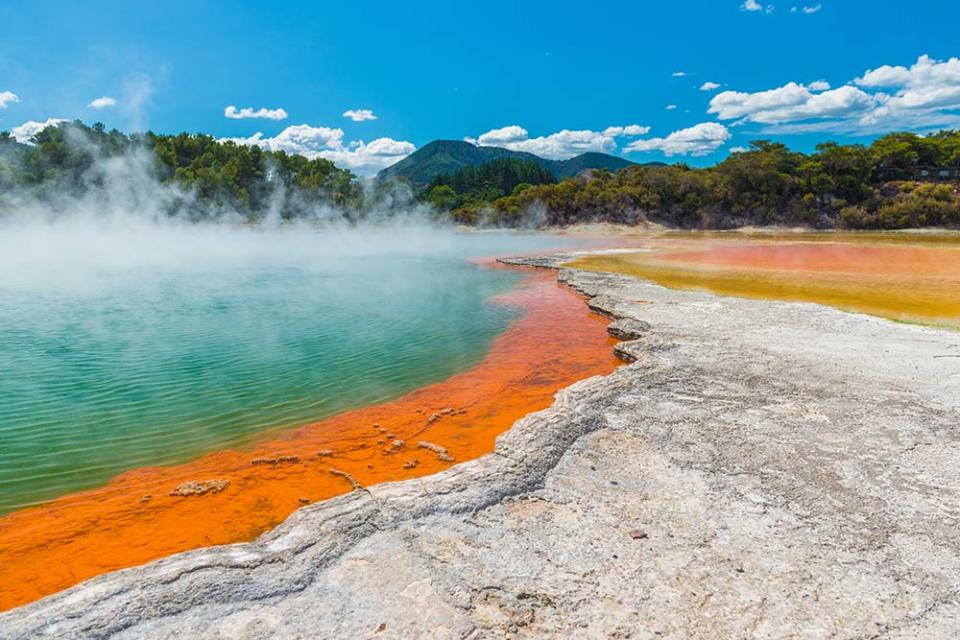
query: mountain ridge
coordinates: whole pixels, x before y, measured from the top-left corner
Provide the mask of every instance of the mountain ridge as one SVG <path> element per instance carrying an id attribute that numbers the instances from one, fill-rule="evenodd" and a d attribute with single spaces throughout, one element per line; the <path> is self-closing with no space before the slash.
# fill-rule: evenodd
<path id="1" fill-rule="evenodd" d="M 400 161 L 380 171 L 377 175 L 378 180 L 397 178 L 405 179 L 418 188 L 426 186 L 437 176 L 451 173 L 464 167 L 481 165 L 502 158 L 513 158 L 534 162 L 548 170 L 559 180 L 575 176 L 584 170 L 605 168 L 612 171 L 638 164 L 606 153 L 589 152 L 564 160 L 546 159 L 529 152 L 517 151 L 499 147 L 477 146 L 461 140 L 434 140 Z"/>

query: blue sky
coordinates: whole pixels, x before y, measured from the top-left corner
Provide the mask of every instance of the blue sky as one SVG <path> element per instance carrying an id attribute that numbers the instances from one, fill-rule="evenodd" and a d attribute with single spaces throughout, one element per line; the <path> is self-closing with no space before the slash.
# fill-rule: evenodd
<path id="1" fill-rule="evenodd" d="M 661 160 L 711 164 L 755 138 L 774 138 L 806 151 L 824 139 L 866 141 L 890 129 L 928 130 L 960 124 L 960 3 L 947 1 L 879 2 L 875 0 L 655 2 L 346 2 L 280 3 L 174 2 L 23 2 L 3 0 L 0 18 L 6 29 L 0 43 L 0 128 L 27 134 L 52 118 L 77 118 L 127 130 L 196 131 L 324 157 L 367 174 L 436 138 L 468 139 L 562 157 L 584 150 L 603 150 L 638 161 Z M 377 119 L 363 119 L 365 109 Z"/>

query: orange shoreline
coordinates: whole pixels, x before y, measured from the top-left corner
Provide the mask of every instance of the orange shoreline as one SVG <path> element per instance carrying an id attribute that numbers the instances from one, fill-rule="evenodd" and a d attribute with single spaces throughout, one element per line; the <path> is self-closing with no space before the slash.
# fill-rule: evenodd
<path id="1" fill-rule="evenodd" d="M 19 511 L 0 518 L 0 611 L 19 606 L 69 587 L 91 577 L 194 548 L 252 540 L 277 525 L 300 506 L 351 491 L 353 479 L 362 486 L 432 474 L 458 462 L 475 458 L 493 450 L 495 438 L 523 415 L 549 407 L 556 391 L 588 376 L 610 373 L 619 363 L 612 354 L 613 341 L 605 331 L 607 320 L 588 311 L 580 296 L 558 284 L 553 271 L 525 270 L 527 278 L 513 291 L 497 301 L 521 307 L 523 315 L 495 340 L 490 351 L 478 365 L 445 381 L 413 391 L 395 401 L 349 411 L 281 435 L 244 450 L 219 451 L 177 466 L 140 468 L 122 474 L 103 487 L 62 497 L 44 505 Z M 416 446 L 422 441 L 447 450 L 447 454 Z"/>

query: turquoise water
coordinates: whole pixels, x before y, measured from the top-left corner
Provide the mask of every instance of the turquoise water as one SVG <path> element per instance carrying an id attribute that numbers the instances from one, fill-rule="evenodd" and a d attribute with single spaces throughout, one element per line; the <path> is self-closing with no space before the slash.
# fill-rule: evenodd
<path id="1" fill-rule="evenodd" d="M 66 492 L 96 486 L 128 468 L 186 461 L 204 452 L 246 444 L 267 430 L 301 425 L 352 407 L 388 400 L 414 388 L 442 379 L 475 364 L 517 311 L 488 301 L 491 297 L 509 290 L 520 277 L 514 272 L 483 269 L 469 263 L 467 258 L 559 246 L 558 238 L 504 234 L 460 234 L 410 229 L 326 232 L 313 229 L 269 230 L 176 227 L 99 229 L 79 227 L 7 230 L 0 246 L 0 513 L 44 501 Z"/>

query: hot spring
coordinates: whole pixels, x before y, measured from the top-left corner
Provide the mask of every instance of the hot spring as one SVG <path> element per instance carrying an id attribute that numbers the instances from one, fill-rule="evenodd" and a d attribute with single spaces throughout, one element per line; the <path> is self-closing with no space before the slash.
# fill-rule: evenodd
<path id="1" fill-rule="evenodd" d="M 45 501 L 63 494 L 100 485 L 123 471 L 147 465 L 165 465 L 189 460 L 209 451 L 242 446 L 277 431 L 315 421 L 350 408 L 393 399 L 410 390 L 446 378 L 475 364 L 519 311 L 488 300 L 513 288 L 521 276 L 515 272 L 477 267 L 469 258 L 571 245 L 571 239 L 504 233 L 468 233 L 404 227 L 340 230 L 307 227 L 262 229 L 221 226 L 63 223 L 7 226 L 0 234 L 0 514 Z"/>

